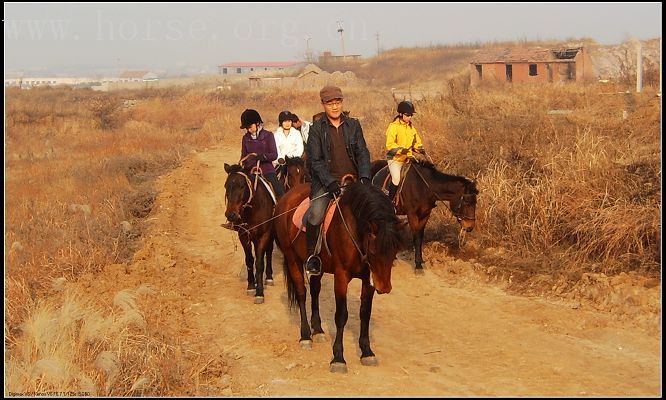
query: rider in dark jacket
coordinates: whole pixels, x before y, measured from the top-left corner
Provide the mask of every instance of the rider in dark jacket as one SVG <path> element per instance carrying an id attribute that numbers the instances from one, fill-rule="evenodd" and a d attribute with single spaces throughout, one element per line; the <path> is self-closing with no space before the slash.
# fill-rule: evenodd
<path id="1" fill-rule="evenodd" d="M 252 109 L 246 109 L 241 116 L 241 129 L 247 130 L 242 139 L 241 154 L 241 159 L 246 158 L 243 162 L 243 167 L 247 174 L 251 171 L 252 167 L 256 166 L 258 160 L 263 176 L 270 181 L 277 196 L 280 197 L 284 194 L 284 188 L 277 178 L 275 169 L 272 162 L 277 159 L 278 153 L 273 133 L 263 128 L 263 122 L 258 112 Z"/>
<path id="2" fill-rule="evenodd" d="M 339 182 L 342 177 L 348 174 L 352 175 L 363 183 L 370 184 L 370 158 L 360 122 L 356 119 L 347 116 L 342 110 L 343 96 L 340 88 L 333 86 L 326 86 L 320 92 L 320 96 L 326 116 L 315 121 L 310 128 L 309 135 L 306 147 L 307 163 L 312 180 L 310 197 L 311 201 L 306 227 L 307 248 L 309 256 L 306 262 L 306 270 L 311 275 L 321 275 L 321 261 L 315 251 L 316 244 L 318 240 L 319 230 L 327 205 L 332 197 L 340 195 L 341 191 Z M 323 196 L 327 191 L 329 195 Z"/>

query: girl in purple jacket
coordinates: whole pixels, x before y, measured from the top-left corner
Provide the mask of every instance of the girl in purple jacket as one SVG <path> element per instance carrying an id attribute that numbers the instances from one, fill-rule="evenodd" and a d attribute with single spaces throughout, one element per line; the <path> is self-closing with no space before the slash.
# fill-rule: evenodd
<path id="1" fill-rule="evenodd" d="M 263 174 L 271 183 L 279 199 L 284 193 L 283 185 L 278 181 L 272 161 L 276 160 L 278 155 L 277 148 L 273 133 L 263 128 L 263 122 L 258 112 L 253 109 L 246 109 L 241 115 L 241 129 L 246 129 L 246 132 L 242 139 L 241 160 L 248 155 L 251 155 L 243 161 L 243 167 L 246 172 L 250 172 L 252 168 L 256 166 L 258 160 Z"/>

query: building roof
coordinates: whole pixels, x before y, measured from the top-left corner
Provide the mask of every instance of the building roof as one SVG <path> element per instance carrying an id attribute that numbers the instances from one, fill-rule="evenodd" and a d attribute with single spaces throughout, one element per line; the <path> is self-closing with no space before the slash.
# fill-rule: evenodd
<path id="1" fill-rule="evenodd" d="M 219 67 L 230 67 L 234 68 L 239 67 L 289 67 L 304 63 L 301 61 L 278 61 L 276 62 L 236 62 L 219 65 Z"/>
<path id="2" fill-rule="evenodd" d="M 123 78 L 142 78 L 147 74 L 150 72 L 148 71 L 125 71 L 118 77 Z"/>
<path id="3" fill-rule="evenodd" d="M 574 58 L 581 48 L 570 48 L 552 49 L 537 47 L 535 48 L 512 48 L 483 50 L 476 54 L 470 63 L 478 64 L 482 63 L 533 62 L 566 62 Z"/>
<path id="4" fill-rule="evenodd" d="M 319 74 L 323 71 L 320 68 L 313 64 L 308 64 L 300 75 L 298 75 L 298 79 L 308 74 Z"/>

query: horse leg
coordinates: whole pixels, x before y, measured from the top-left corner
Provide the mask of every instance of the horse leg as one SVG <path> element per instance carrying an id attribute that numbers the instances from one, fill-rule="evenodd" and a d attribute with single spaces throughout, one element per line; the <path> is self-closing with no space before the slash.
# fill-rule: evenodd
<path id="1" fill-rule="evenodd" d="M 414 213 L 408 215 L 408 220 L 413 239 L 413 243 L 415 256 L 415 273 L 419 274 L 423 273 L 423 269 L 422 246 L 424 234 L 425 225 L 418 216 Z"/>
<path id="2" fill-rule="evenodd" d="M 359 344 L 361 351 L 361 364 L 368 366 L 373 366 L 378 364 L 377 360 L 370 346 L 369 331 L 369 326 L 372 309 L 372 304 L 375 288 L 370 285 L 369 279 L 363 279 L 361 295 L 360 314 L 360 320 L 361 324 L 360 329 Z"/>
<path id="3" fill-rule="evenodd" d="M 272 262 L 272 255 L 273 251 L 274 243 L 273 239 L 270 239 L 267 244 L 265 253 L 266 259 L 266 285 L 274 286 Z"/>
<path id="4" fill-rule="evenodd" d="M 253 294 L 255 290 L 255 280 L 253 272 L 254 258 L 252 252 L 252 242 L 246 236 L 248 235 L 241 235 L 240 239 L 245 255 L 245 262 L 247 270 L 247 279 L 248 283 L 247 288 L 247 294 Z"/>
<path id="5" fill-rule="evenodd" d="M 333 358 L 330 364 L 330 371 L 333 372 L 347 373 L 347 369 L 346 362 L 343 355 L 343 334 L 344 328 L 348 319 L 347 298 L 347 293 L 349 278 L 343 273 L 335 273 L 335 281 L 334 285 L 335 289 L 336 309 L 335 315 L 336 331 L 336 335 L 333 347 Z"/>
<path id="6" fill-rule="evenodd" d="M 321 326 L 321 321 L 319 309 L 319 296 L 321 289 L 321 279 L 323 275 L 313 276 L 310 278 L 311 304 L 311 308 L 312 312 L 311 317 L 311 325 L 313 332 L 313 339 L 317 342 L 321 342 L 325 341 L 325 337 L 324 332 Z"/>
<path id="7" fill-rule="evenodd" d="M 423 260 L 422 253 L 422 249 L 424 234 L 425 227 L 424 226 L 415 232 L 414 236 L 415 256 L 415 273 L 419 274 L 423 274 L 423 265 L 422 267 Z"/>
<path id="8" fill-rule="evenodd" d="M 299 307 L 300 316 L 301 336 L 299 342 L 302 348 L 307 349 L 312 349 L 312 339 L 310 326 L 307 319 L 306 302 L 307 290 L 305 286 L 305 282 L 304 273 L 301 262 L 299 262 L 288 254 L 285 254 L 289 267 L 289 272 L 296 295 L 296 299 Z"/>
<path id="9" fill-rule="evenodd" d="M 260 239 L 255 242 L 255 271 L 256 275 L 255 278 L 256 286 L 255 297 L 254 304 L 262 304 L 264 301 L 264 287 L 263 283 L 264 265 L 264 254 L 266 245 L 265 240 Z"/>

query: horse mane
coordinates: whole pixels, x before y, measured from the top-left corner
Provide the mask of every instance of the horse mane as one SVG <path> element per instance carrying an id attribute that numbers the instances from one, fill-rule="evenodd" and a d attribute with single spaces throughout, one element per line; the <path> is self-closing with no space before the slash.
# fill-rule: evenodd
<path id="1" fill-rule="evenodd" d="M 478 190 L 476 186 L 475 182 L 466 177 L 457 175 L 447 174 L 438 170 L 436 166 L 432 162 L 425 160 L 416 161 L 416 164 L 431 171 L 431 172 L 436 179 L 444 180 L 449 181 L 459 181 L 463 183 L 465 187 L 467 192 L 471 194 L 478 194 Z"/>
<path id="2" fill-rule="evenodd" d="M 291 157 L 287 156 L 286 158 L 285 156 L 285 162 L 287 167 L 296 165 L 297 166 L 303 166 L 305 165 L 305 161 L 300 157 L 296 156 L 297 157 Z"/>
<path id="3" fill-rule="evenodd" d="M 392 252 L 401 247 L 401 237 L 397 225 L 399 222 L 391 202 L 385 194 L 377 187 L 357 182 L 347 186 L 340 200 L 341 204 L 348 206 L 355 217 L 358 233 L 362 236 L 370 232 L 370 223 L 373 223 L 378 229 L 376 242 L 378 251 L 384 253 Z"/>

